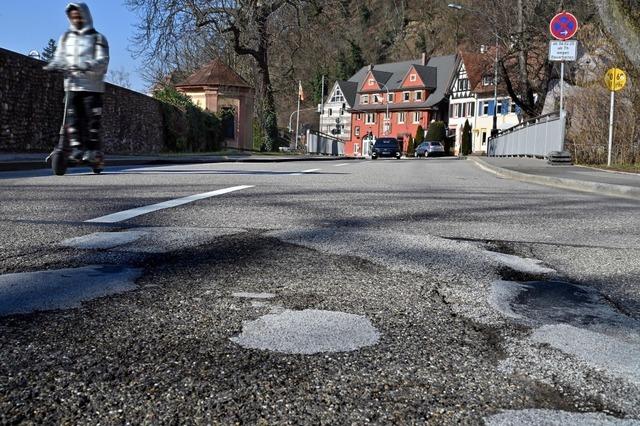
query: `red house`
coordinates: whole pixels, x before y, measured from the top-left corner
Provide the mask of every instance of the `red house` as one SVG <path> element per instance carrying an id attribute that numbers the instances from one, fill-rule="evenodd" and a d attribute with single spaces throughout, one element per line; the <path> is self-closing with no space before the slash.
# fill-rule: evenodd
<path id="1" fill-rule="evenodd" d="M 348 81 L 358 81 L 356 99 L 351 114 L 351 138 L 345 145 L 345 155 L 361 156 L 368 155 L 374 138 L 386 136 L 394 137 L 403 142 L 403 151 L 407 150 L 409 136 L 415 136 L 419 125 L 426 131 L 432 120 L 446 120 L 448 115 L 448 101 L 447 96 L 451 81 L 455 73 L 457 61 L 456 55 L 433 57 L 427 61 L 424 54 L 422 60 L 417 60 L 368 66 L 363 68 Z"/>

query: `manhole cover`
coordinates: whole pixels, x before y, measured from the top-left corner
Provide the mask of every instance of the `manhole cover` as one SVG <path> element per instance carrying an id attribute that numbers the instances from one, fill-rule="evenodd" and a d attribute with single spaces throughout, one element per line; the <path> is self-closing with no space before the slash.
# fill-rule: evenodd
<path id="1" fill-rule="evenodd" d="M 269 350 L 278 352 L 294 354 L 311 354 L 325 352 L 345 352 L 377 344 L 380 334 L 366 317 L 347 313 L 321 310 L 308 310 L 298 311 L 286 310 L 280 313 L 265 315 L 253 321 L 244 322 L 242 333 L 238 336 L 230 339 L 244 348 Z"/>

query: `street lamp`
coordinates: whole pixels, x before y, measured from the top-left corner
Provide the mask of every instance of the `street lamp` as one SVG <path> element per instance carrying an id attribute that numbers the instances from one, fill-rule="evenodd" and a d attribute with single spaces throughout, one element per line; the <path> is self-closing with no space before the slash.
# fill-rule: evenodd
<path id="1" fill-rule="evenodd" d="M 493 29 L 495 34 L 495 48 L 494 71 L 494 79 L 493 83 L 494 87 L 494 103 L 493 120 L 492 137 L 497 133 L 497 95 L 498 73 L 498 55 L 499 37 L 496 23 L 494 18 L 480 11 L 468 8 L 458 4 L 450 3 L 448 7 L 455 10 L 465 10 L 487 17 L 493 25 Z"/>

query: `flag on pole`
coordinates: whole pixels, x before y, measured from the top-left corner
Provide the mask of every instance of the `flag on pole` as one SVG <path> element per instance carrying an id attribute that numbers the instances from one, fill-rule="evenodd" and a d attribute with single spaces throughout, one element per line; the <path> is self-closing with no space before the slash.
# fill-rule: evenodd
<path id="1" fill-rule="evenodd" d="M 303 101 L 304 101 L 304 95 L 303 88 L 300 80 L 299 82 L 299 91 L 298 95 L 300 100 Z"/>

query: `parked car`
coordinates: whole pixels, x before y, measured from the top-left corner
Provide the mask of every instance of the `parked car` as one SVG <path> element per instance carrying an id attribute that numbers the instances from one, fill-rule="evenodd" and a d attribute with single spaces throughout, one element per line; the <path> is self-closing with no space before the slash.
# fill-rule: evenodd
<path id="1" fill-rule="evenodd" d="M 393 138 L 377 138 L 373 146 L 371 158 L 375 160 L 379 157 L 395 157 L 396 159 L 400 159 L 402 154 L 397 139 Z"/>
<path id="2" fill-rule="evenodd" d="M 415 150 L 415 157 L 425 157 L 439 155 L 444 155 L 445 149 L 441 142 L 437 141 L 425 141 L 420 144 Z"/>

